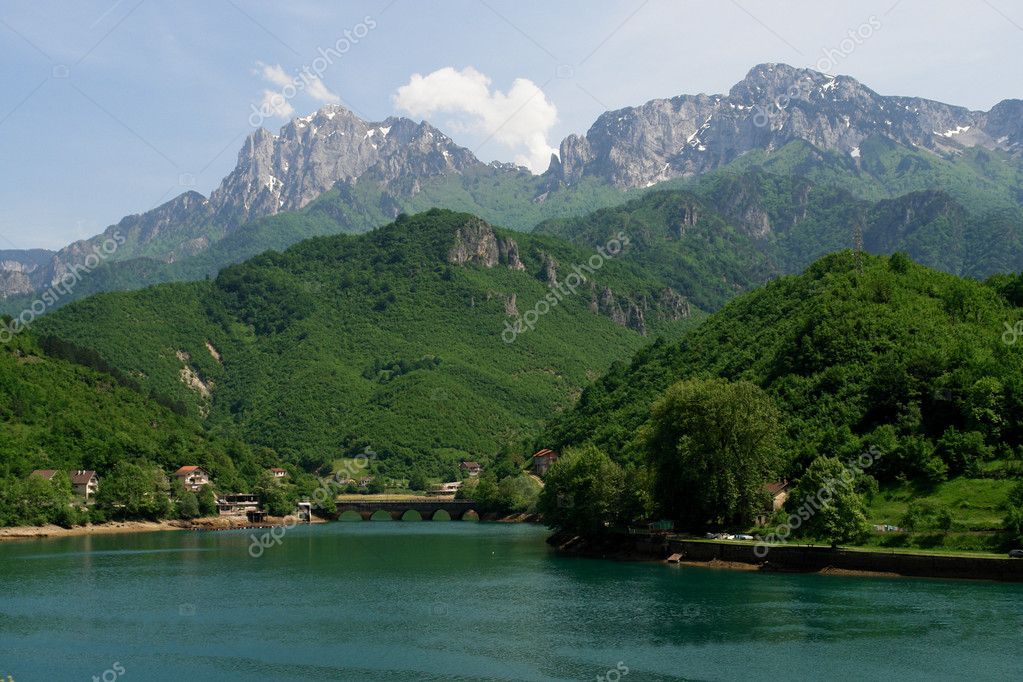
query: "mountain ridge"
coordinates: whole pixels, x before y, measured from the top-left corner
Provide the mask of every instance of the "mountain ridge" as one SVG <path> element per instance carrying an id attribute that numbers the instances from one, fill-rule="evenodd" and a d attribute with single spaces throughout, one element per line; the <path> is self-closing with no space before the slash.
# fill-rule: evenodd
<path id="1" fill-rule="evenodd" d="M 486 164 L 428 123 L 393 117 L 377 122 L 365 121 L 341 106 L 332 105 L 286 123 L 276 135 L 261 127 L 249 135 L 239 152 L 236 167 L 208 197 L 189 191 L 145 213 L 126 217 L 96 237 L 71 244 L 39 264 L 37 256 L 12 252 L 0 264 L 0 300 L 33 294 L 52 286 L 112 235 L 120 234 L 126 241 L 104 261 L 117 262 L 145 258 L 172 264 L 204 253 L 253 222 L 306 207 L 329 192 L 340 190 L 350 203 L 339 229 L 356 232 L 382 225 L 399 214 L 438 206 L 482 214 L 493 222 L 525 230 L 544 219 L 581 214 L 626 200 L 628 192 L 639 192 L 659 184 L 684 182 L 753 158 L 769 159 L 797 144 L 805 144 L 822 155 L 837 155 L 845 166 L 836 181 L 852 178 L 867 191 L 885 190 L 889 195 L 920 189 L 942 189 L 951 176 L 942 168 L 954 162 L 958 194 L 979 193 L 966 207 L 984 206 L 992 196 L 1007 206 L 1023 206 L 1021 149 L 1023 144 L 1023 100 L 1004 100 L 985 113 L 919 98 L 880 95 L 853 79 L 780 64 L 761 64 L 723 95 L 682 95 L 603 113 L 584 136 L 568 135 L 546 173 L 539 177 L 510 164 Z M 812 154 L 791 172 L 813 172 Z M 221 265 L 237 260 L 225 255 Z M 143 260 L 135 269 L 149 268 Z"/>

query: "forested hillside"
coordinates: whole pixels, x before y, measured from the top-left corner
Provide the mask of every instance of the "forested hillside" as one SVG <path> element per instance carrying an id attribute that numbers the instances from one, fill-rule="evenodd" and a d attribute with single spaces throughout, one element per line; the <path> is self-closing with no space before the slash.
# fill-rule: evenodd
<path id="1" fill-rule="evenodd" d="M 556 239 L 498 231 L 471 215 L 434 210 L 360 236 L 336 236 L 308 240 L 281 253 L 271 252 L 223 271 L 215 280 L 159 286 L 132 293 L 98 295 L 67 307 L 37 322 L 39 329 L 66 340 L 85 339 L 102 357 L 146 387 L 187 403 L 190 414 L 257 444 L 273 448 L 289 460 L 313 468 L 369 447 L 389 463 L 388 474 L 401 478 L 420 465 L 432 476 L 451 472 L 460 459 L 488 459 L 533 433 L 540 420 L 571 405 L 579 390 L 619 358 L 627 356 L 656 334 L 673 336 L 700 316 L 700 311 L 658 277 L 632 260 L 633 246 L 627 235 L 607 235 L 607 244 L 618 241 L 619 254 L 597 258 L 597 251 L 575 247 Z M 596 263 L 600 266 L 578 279 L 573 267 Z M 552 295 L 552 283 L 564 286 L 564 295 Z"/>
<path id="2" fill-rule="evenodd" d="M 623 498 L 621 510 L 655 509 L 694 528 L 717 522 L 749 524 L 760 505 L 760 486 L 767 480 L 798 481 L 789 515 L 823 486 L 833 488 L 853 461 L 859 468 L 828 512 L 810 516 L 803 533 L 834 541 L 864 541 L 868 520 L 926 533 L 912 542 L 968 548 L 992 547 L 1023 532 L 1023 487 L 1013 487 L 1023 476 L 1023 349 L 1020 345 L 1020 277 L 1003 275 L 983 284 L 917 266 L 901 253 L 888 257 L 859 256 L 847 251 L 819 259 L 803 275 L 783 277 L 733 301 L 677 341 L 657 340 L 586 389 L 574 410 L 553 418 L 540 443 L 574 452 L 551 494 L 572 494 L 573 472 L 588 467 L 626 467 L 623 491 L 650 490 L 650 508 Z M 906 534 L 878 539 L 905 544 Z M 548 498 L 547 509 L 557 517 L 559 508 Z"/>

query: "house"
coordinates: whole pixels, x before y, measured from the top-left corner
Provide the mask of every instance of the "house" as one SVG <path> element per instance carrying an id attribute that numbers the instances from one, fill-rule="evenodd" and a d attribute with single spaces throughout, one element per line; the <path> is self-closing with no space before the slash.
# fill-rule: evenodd
<path id="1" fill-rule="evenodd" d="M 76 470 L 70 477 L 75 494 L 79 496 L 84 497 L 86 501 L 98 492 L 99 479 L 95 471 L 89 470 Z"/>
<path id="2" fill-rule="evenodd" d="M 471 477 L 475 477 L 480 474 L 482 467 L 476 461 L 462 461 L 460 465 L 460 469 L 465 472 Z"/>
<path id="3" fill-rule="evenodd" d="M 251 511 L 258 511 L 260 506 L 258 495 L 252 494 L 227 494 L 217 500 L 218 511 L 220 515 L 238 515 L 247 514 Z"/>
<path id="4" fill-rule="evenodd" d="M 763 511 L 770 513 L 774 513 L 782 508 L 788 497 L 789 481 L 783 480 L 766 484 L 762 487 L 769 501 L 765 506 Z"/>
<path id="5" fill-rule="evenodd" d="M 462 481 L 456 481 L 452 482 L 443 483 L 431 486 L 430 490 L 428 491 L 429 495 L 455 495 L 462 486 Z"/>
<path id="6" fill-rule="evenodd" d="M 788 498 L 789 481 L 785 480 L 765 484 L 762 489 L 764 494 L 764 504 L 756 520 L 757 526 L 765 526 L 769 521 L 770 516 L 782 508 Z"/>
<path id="7" fill-rule="evenodd" d="M 374 481 L 373 477 L 363 477 L 358 480 L 359 489 L 364 491 L 368 489 L 369 485 Z"/>
<path id="8" fill-rule="evenodd" d="M 282 468 L 271 468 L 269 471 L 273 478 L 278 479 L 283 478 L 287 475 L 287 471 Z"/>
<path id="9" fill-rule="evenodd" d="M 53 477 L 59 472 L 56 470 L 35 470 L 30 474 L 33 476 L 38 476 L 43 478 L 48 481 L 53 479 Z"/>
<path id="10" fill-rule="evenodd" d="M 536 451 L 532 458 L 532 465 L 534 473 L 539 476 L 545 475 L 554 461 L 558 458 L 558 453 L 546 448 Z"/>
<path id="11" fill-rule="evenodd" d="M 181 483 L 185 489 L 193 492 L 197 492 L 204 486 L 210 483 L 209 475 L 200 466 L 183 466 L 176 471 L 174 475 Z"/>

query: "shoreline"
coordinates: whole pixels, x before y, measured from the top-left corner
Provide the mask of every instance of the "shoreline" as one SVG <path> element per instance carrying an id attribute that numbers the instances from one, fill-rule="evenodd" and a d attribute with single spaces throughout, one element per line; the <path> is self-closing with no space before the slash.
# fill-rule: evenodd
<path id="1" fill-rule="evenodd" d="M 189 521 L 172 519 L 156 521 L 118 521 L 67 528 L 55 525 L 0 527 L 0 542 L 6 541 L 104 535 L 130 534 L 171 531 L 201 531 L 236 530 L 254 528 L 270 528 L 290 523 L 292 517 L 269 517 L 265 523 L 253 524 L 244 518 L 226 517 L 208 517 L 194 519 Z M 312 525 L 328 522 L 327 521 L 313 517 Z"/>
<path id="2" fill-rule="evenodd" d="M 563 533 L 556 533 L 546 540 L 556 552 L 571 556 L 622 561 L 635 561 L 718 570 L 735 570 L 748 572 L 795 573 L 842 576 L 899 578 L 908 577 L 942 579 L 991 580 L 1009 582 L 1023 582 L 1023 560 L 998 557 L 961 555 L 933 555 L 816 547 L 788 546 L 772 547 L 768 556 L 758 557 L 755 552 L 755 545 L 657 536 L 609 535 L 596 542 Z"/>
<path id="3" fill-rule="evenodd" d="M 218 531 L 269 528 L 291 524 L 295 517 L 268 517 L 265 522 L 253 523 L 242 517 L 208 517 L 189 520 L 168 519 L 157 521 L 114 521 L 101 524 L 91 524 L 66 528 L 57 525 L 0 527 L 0 542 L 8 541 L 103 535 L 129 534 L 172 531 Z M 536 515 L 523 513 L 503 516 L 488 516 L 481 521 L 496 523 L 531 523 L 537 520 Z M 298 522 L 298 525 L 317 525 L 341 521 L 324 519 L 314 516 L 310 523 Z"/>

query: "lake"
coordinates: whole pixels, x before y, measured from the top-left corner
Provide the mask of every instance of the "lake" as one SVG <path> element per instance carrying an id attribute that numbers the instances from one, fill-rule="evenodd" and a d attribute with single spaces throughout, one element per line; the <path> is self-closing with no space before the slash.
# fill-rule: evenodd
<path id="1" fill-rule="evenodd" d="M 357 522 L 295 527 L 255 558 L 249 554 L 251 531 L 157 533 L 0 543 L 0 672 L 19 682 L 62 680 L 418 680 L 566 680 L 877 679 L 1017 679 L 1023 669 L 1023 586 L 995 583 L 752 573 L 640 563 L 619 563 L 555 556 L 544 542 L 546 531 L 539 526 L 446 522 Z"/>

